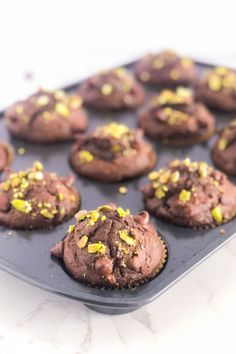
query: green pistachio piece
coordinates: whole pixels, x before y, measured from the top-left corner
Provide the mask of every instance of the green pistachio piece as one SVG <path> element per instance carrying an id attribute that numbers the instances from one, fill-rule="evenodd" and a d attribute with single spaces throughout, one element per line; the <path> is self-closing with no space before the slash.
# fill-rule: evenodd
<path id="1" fill-rule="evenodd" d="M 183 202 L 188 202 L 190 200 L 191 196 L 191 192 L 184 189 L 183 188 L 179 194 L 179 199 Z"/>
<path id="2" fill-rule="evenodd" d="M 19 199 L 14 199 L 11 201 L 11 205 L 17 210 L 23 213 L 28 214 L 32 211 L 32 207 L 30 203 L 28 201 Z"/>
<path id="3" fill-rule="evenodd" d="M 96 243 L 90 244 L 88 246 L 88 253 L 94 254 L 95 253 L 104 254 L 106 251 L 106 246 L 103 244 L 99 242 L 100 243 Z"/>
<path id="4" fill-rule="evenodd" d="M 129 235 L 127 230 L 123 229 L 125 230 L 119 230 L 119 235 L 121 239 L 122 240 L 128 244 L 128 245 L 132 246 L 136 245 L 136 241 L 133 237 Z"/>
<path id="5" fill-rule="evenodd" d="M 77 246 L 81 249 L 83 249 L 86 245 L 88 241 L 88 236 L 85 235 L 81 237 L 77 243 Z"/>
<path id="6" fill-rule="evenodd" d="M 218 206 L 217 206 L 211 210 L 211 214 L 213 219 L 219 224 L 221 224 L 223 219 L 223 216 L 221 208 Z"/>

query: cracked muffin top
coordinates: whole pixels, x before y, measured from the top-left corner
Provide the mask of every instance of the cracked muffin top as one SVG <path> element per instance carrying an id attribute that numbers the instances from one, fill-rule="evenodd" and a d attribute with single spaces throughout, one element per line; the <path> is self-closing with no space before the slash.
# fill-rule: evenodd
<path id="1" fill-rule="evenodd" d="M 7 127 L 12 136 L 34 143 L 46 143 L 71 140 L 75 138 L 77 134 L 85 130 L 87 126 L 87 116 L 82 107 L 83 100 L 78 94 L 74 95 L 69 95 L 61 90 L 50 91 L 41 89 L 39 91 L 26 99 L 18 102 L 5 111 L 5 119 Z"/>
<path id="2" fill-rule="evenodd" d="M 139 124 L 146 134 L 163 142 L 171 144 L 180 144 L 182 145 L 191 144 L 208 140 L 210 136 L 214 133 L 215 127 L 215 123 L 214 118 L 210 112 L 200 103 L 194 101 L 193 94 L 191 90 L 183 87 L 179 87 L 174 90 L 165 89 L 163 90 L 152 98 L 148 106 L 139 116 Z"/>
<path id="3" fill-rule="evenodd" d="M 62 258 L 65 267 L 72 277 L 79 281 L 83 281 L 92 285 L 123 288 L 122 287 L 136 286 L 154 277 L 162 268 L 166 258 L 166 248 L 164 243 L 158 235 L 154 228 L 149 222 L 149 214 L 145 211 L 135 215 L 131 215 L 129 211 L 114 205 L 103 205 L 96 210 L 88 211 L 80 211 L 76 216 L 78 221 L 75 225 L 71 225 L 65 238 L 54 247 L 51 251 L 52 255 Z"/>
<path id="4" fill-rule="evenodd" d="M 72 148 L 70 159 L 72 165 L 75 171 L 84 176 L 104 182 L 119 181 L 123 179 L 127 179 L 136 177 L 150 171 L 154 167 L 156 160 L 156 156 L 154 151 L 150 145 L 143 139 L 143 134 L 142 130 L 130 130 L 126 125 L 115 123 L 109 123 L 96 129 L 95 131 L 79 137 Z"/>
<path id="5" fill-rule="evenodd" d="M 236 112 L 236 71 L 234 70 L 223 67 L 216 67 L 207 71 L 201 80 L 197 83 L 196 88 L 196 96 L 198 100 L 202 102 L 208 106 L 212 108 L 218 109 L 227 112 Z"/>
<path id="6" fill-rule="evenodd" d="M 135 71 L 136 77 L 143 82 L 157 85 L 162 86 L 172 86 L 184 85 L 189 86 L 193 85 L 197 77 L 197 73 L 195 65 L 189 58 L 182 57 L 178 56 L 174 51 L 166 50 L 156 54 L 149 54 L 139 60 L 135 66 Z"/>
<path id="7" fill-rule="evenodd" d="M 73 216 L 79 207 L 80 199 L 78 192 L 72 187 L 74 180 L 73 176 L 61 178 L 54 173 L 49 173 L 45 171 L 43 165 L 39 162 L 35 162 L 32 167 L 26 170 L 15 173 L 10 173 L 7 178 L 0 183 L 0 225 L 14 229 L 23 229 L 21 230 L 32 229 L 49 228 L 61 223 Z"/>
<path id="8" fill-rule="evenodd" d="M 234 217 L 236 213 L 236 187 L 228 180 L 227 176 L 211 167 L 204 162 L 191 162 L 188 158 L 182 161 L 174 160 L 167 167 L 150 173 L 149 176 L 149 184 L 143 188 L 144 198 L 147 209 L 159 218 L 163 219 L 177 225 L 188 227 L 213 227 L 225 223 Z"/>
<path id="9" fill-rule="evenodd" d="M 234 120 L 219 132 L 218 138 L 213 147 L 212 152 L 212 157 L 215 164 L 221 169 L 228 174 L 232 175 L 236 175 L 236 120 Z"/>
<path id="10" fill-rule="evenodd" d="M 144 92 L 141 86 L 136 80 L 131 73 L 130 73 L 124 68 L 118 68 L 110 70 L 103 71 L 89 78 L 82 83 L 80 87 L 79 91 L 84 100 L 86 106 L 96 109 L 103 110 L 133 109 L 141 105 L 144 101 Z"/>

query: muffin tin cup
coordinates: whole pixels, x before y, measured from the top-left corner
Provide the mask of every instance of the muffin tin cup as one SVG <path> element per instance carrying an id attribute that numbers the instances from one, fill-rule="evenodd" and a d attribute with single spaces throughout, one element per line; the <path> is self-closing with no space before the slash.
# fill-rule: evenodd
<path id="1" fill-rule="evenodd" d="M 60 261 L 50 255 L 50 249 L 65 236 L 68 226 L 74 223 L 75 218 L 51 230 L 19 231 L 10 230 L 0 227 L 0 268 L 36 286 L 52 292 L 79 300 L 91 309 L 101 313 L 114 315 L 132 312 L 154 300 L 212 253 L 235 236 L 236 218 L 228 223 L 213 229 L 204 229 L 196 230 L 172 225 L 151 216 L 151 221 L 164 239 L 168 249 L 168 259 L 160 273 L 153 279 L 133 289 L 105 290 L 88 286 L 72 279 L 65 271 Z M 142 193 L 138 190 L 148 182 L 146 177 L 118 183 L 106 184 L 93 181 L 77 176 L 75 184 L 81 195 L 81 209 L 93 209 L 101 205 L 113 202 L 131 210 L 133 214 L 145 209 Z M 36 160 L 41 161 L 47 170 L 55 172 L 62 176 L 73 173 L 69 160 L 71 143 L 43 144 L 30 144 L 10 137 L 3 122 L 3 114 L 1 114 L 0 123 L 0 140 L 7 140 L 14 146 L 16 153 L 12 168 L 18 170 L 27 168 Z M 148 138 L 158 155 L 157 168 L 161 167 L 171 160 L 189 157 L 193 160 L 206 162 L 213 166 L 210 154 L 210 149 L 215 140 L 214 136 L 209 142 L 185 147 L 174 147 L 158 144 Z M 136 128 L 138 123 L 137 114 L 142 108 L 136 111 L 104 112 L 98 112 L 87 109 L 90 118 L 89 131 L 109 121 L 116 121 L 127 124 L 131 128 Z M 235 115 L 231 114 L 226 114 L 213 111 L 217 120 L 217 127 L 221 127 L 227 124 Z M 153 87 L 144 86 L 147 97 L 147 101 L 157 90 Z M 118 190 L 120 186 L 125 186 L 129 189 L 127 195 L 121 195 Z M 27 150 L 24 156 L 18 156 L 17 151 L 21 146 Z M 69 92 L 75 91 L 79 83 L 64 88 Z M 212 66 L 198 63 L 199 72 Z M 134 62 L 125 66 L 131 70 Z"/>

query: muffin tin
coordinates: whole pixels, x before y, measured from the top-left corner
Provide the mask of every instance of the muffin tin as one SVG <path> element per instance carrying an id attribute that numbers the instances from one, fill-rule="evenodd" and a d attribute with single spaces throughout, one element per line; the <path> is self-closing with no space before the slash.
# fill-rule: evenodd
<path id="1" fill-rule="evenodd" d="M 235 236 L 236 219 L 226 224 L 213 229 L 205 230 L 193 230 L 170 225 L 151 216 L 151 221 L 159 231 L 168 246 L 168 260 L 160 274 L 153 280 L 134 289 L 112 290 L 104 290 L 82 284 L 72 279 L 64 270 L 60 262 L 49 254 L 50 248 L 65 235 L 69 225 L 73 223 L 74 219 L 52 230 L 28 231 L 12 231 L 0 227 L 0 268 L 30 283 L 46 290 L 77 299 L 93 310 L 108 314 L 119 314 L 131 312 L 151 302 L 208 256 L 228 241 Z M 76 186 L 80 191 L 82 200 L 81 209 L 92 209 L 104 204 L 112 202 L 130 209 L 133 214 L 145 208 L 142 199 L 142 194 L 137 190 L 147 182 L 146 176 L 127 182 L 108 184 L 99 183 L 80 177 L 76 177 Z M 23 147 L 27 150 L 24 156 L 16 155 L 12 167 L 17 170 L 26 168 L 31 165 L 33 161 L 38 160 L 42 162 L 47 170 L 56 172 L 61 176 L 73 173 L 68 161 L 71 143 L 66 143 L 34 145 L 10 138 L 4 124 L 1 113 L 0 120 L 0 139 L 8 141 L 15 147 L 16 153 L 18 148 Z M 158 155 L 157 167 L 161 167 L 171 160 L 189 157 L 193 160 L 206 162 L 212 165 L 212 161 L 210 157 L 210 148 L 215 138 L 214 136 L 207 144 L 200 144 L 190 147 L 169 147 L 152 143 Z M 136 111 L 125 111 L 113 113 L 104 113 L 88 110 L 90 121 L 89 130 L 112 120 L 124 123 L 134 129 L 137 125 Z M 218 127 L 225 126 L 235 115 L 212 112 L 216 115 Z M 124 185 L 128 188 L 128 193 L 124 195 L 119 194 L 118 187 Z M 148 98 L 155 92 L 154 88 L 144 86 Z M 73 92 L 80 83 L 64 88 L 69 92 Z M 196 63 L 200 71 L 211 66 L 206 64 Z M 125 66 L 131 70 L 134 62 Z"/>

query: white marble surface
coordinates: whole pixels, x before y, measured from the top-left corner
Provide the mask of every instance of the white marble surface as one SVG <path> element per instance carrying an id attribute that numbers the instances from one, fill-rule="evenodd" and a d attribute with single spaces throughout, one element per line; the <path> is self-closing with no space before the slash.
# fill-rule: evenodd
<path id="1" fill-rule="evenodd" d="M 195 57 L 235 66 L 236 60 L 236 44 L 232 43 L 232 35 L 235 31 L 235 14 L 233 1 L 204 1 L 192 2 L 181 0 L 172 4 L 171 11 L 169 2 L 150 0 L 136 2 L 120 0 L 115 2 L 103 0 L 95 2 L 88 0 L 84 2 L 71 0 L 34 2 L 25 0 L 19 1 L 8 0 L 0 5 L 1 20 L 0 27 L 1 58 L 0 63 L 0 107 L 4 107 L 14 100 L 31 92 L 39 85 L 55 87 L 75 80 L 101 68 L 118 64 L 145 52 L 163 47 L 171 47 Z M 136 353 L 229 354 L 235 354 L 236 278 L 236 240 L 233 240 L 212 256 L 159 298 L 153 303 L 131 314 L 114 317 L 94 313 L 78 302 L 40 290 L 0 271 L 0 354 L 44 354 L 121 353 Z M 24 78 L 26 72 L 33 72 L 33 79 L 27 82 Z"/>

